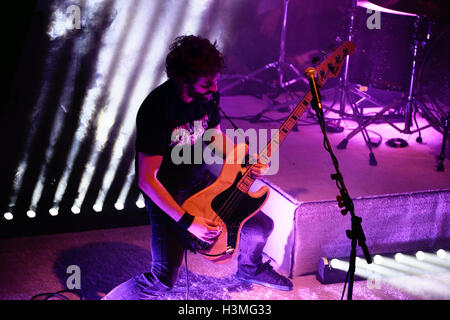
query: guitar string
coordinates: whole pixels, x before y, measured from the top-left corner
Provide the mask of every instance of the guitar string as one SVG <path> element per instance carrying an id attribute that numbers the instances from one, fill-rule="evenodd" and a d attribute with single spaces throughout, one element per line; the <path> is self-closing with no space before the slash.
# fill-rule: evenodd
<path id="1" fill-rule="evenodd" d="M 247 194 L 248 190 L 244 192 L 237 187 L 236 187 L 231 194 L 218 210 L 217 209 L 218 215 L 212 221 L 223 220 L 219 224 L 219 226 L 226 226 L 233 214 L 236 208 L 239 204 L 243 197 Z M 292 115 L 294 115 L 299 119 L 301 114 L 303 114 L 309 102 L 306 95 L 297 105 Z M 242 177 L 238 183 L 244 179 L 248 176 L 251 169 L 254 165 L 252 165 L 247 168 Z M 272 153 L 272 142 L 270 142 L 261 153 L 266 152 L 270 149 L 269 153 Z M 292 118 L 293 117 L 289 117 L 280 129 L 279 132 L 281 131 L 281 128 L 285 127 Z M 303 104 L 303 101 L 307 101 L 307 105 L 302 105 L 300 109 L 296 111 L 299 105 Z M 288 131 L 292 129 L 293 125 L 297 122 L 295 120 L 291 127 Z M 250 185 L 255 181 L 252 177 L 253 182 Z"/>
<path id="2" fill-rule="evenodd" d="M 221 208 L 218 209 L 218 216 L 216 216 L 214 220 L 216 220 L 220 218 L 222 221 L 219 225 L 225 226 L 229 225 L 230 220 L 234 212 L 236 207 L 242 199 L 244 197 L 245 193 L 244 193 L 238 189 L 235 189 L 230 196 L 224 203 Z"/>
<path id="3" fill-rule="evenodd" d="M 242 191 L 237 187 L 233 191 L 228 199 L 223 203 L 222 207 L 218 209 L 219 216 L 214 218 L 216 219 L 222 217 L 222 221 L 229 222 L 225 221 L 232 216 L 236 207 L 248 191 Z M 249 166 L 243 174 L 242 178 L 239 180 L 241 181 L 250 175 L 248 174 L 254 166 L 254 164 Z M 268 143 L 260 154 L 262 154 L 266 151 L 268 155 L 271 151 L 271 146 L 272 142 Z M 249 177 L 253 180 L 248 188 L 249 189 L 254 180 L 251 176 Z M 270 149 L 269 153 L 267 151 Z M 236 200 L 236 196 L 238 197 Z"/>
<path id="4" fill-rule="evenodd" d="M 228 199 L 227 199 L 219 210 L 223 215 L 225 217 L 222 219 L 222 225 L 226 224 L 224 220 L 224 219 L 228 219 L 231 215 L 232 211 L 228 209 L 228 212 L 224 211 L 225 210 L 224 205 L 229 204 L 229 201 L 233 201 L 237 204 L 238 204 L 242 197 L 241 197 L 237 199 L 233 199 L 237 193 L 237 195 L 241 194 L 242 192 L 240 193 L 239 190 L 234 190 Z M 234 123 L 223 110 L 220 106 L 218 102 L 215 100 L 213 100 L 219 109 L 225 116 L 232 125 L 236 131 L 239 131 L 237 126 Z M 221 217 L 218 215 L 212 220 L 215 221 Z M 247 174 L 249 168 L 248 168 L 243 177 Z"/>
<path id="5" fill-rule="evenodd" d="M 227 220 L 232 216 L 234 210 L 241 200 L 246 193 L 242 192 L 239 188 L 236 188 L 218 210 L 218 215 L 214 219 L 215 222 L 220 218 L 222 221 L 221 225 L 226 225 Z M 292 115 L 294 115 L 299 119 L 301 114 L 303 114 L 306 109 L 306 107 L 310 102 L 307 98 L 309 91 L 302 100 L 301 99 L 292 113 L 286 120 L 281 127 L 279 131 L 287 125 L 289 121 L 293 119 Z M 247 176 L 249 171 L 253 166 L 252 164 L 246 171 L 243 176 L 240 180 L 241 181 Z M 272 141 L 265 148 L 262 152 L 266 152 L 269 149 L 271 150 Z M 307 105 L 302 105 L 303 101 L 307 101 Z M 297 121 L 294 120 L 294 123 L 288 131 L 292 129 L 293 126 Z M 298 109 L 299 105 L 303 108 Z M 236 196 L 238 197 L 236 200 Z"/>
<path id="6" fill-rule="evenodd" d="M 228 219 L 231 218 L 232 214 L 232 209 L 229 207 L 234 205 L 233 204 L 237 205 L 242 199 L 242 196 L 245 194 L 238 188 L 236 188 L 222 205 L 218 210 L 219 215 L 214 219 L 220 218 L 225 222 L 229 222 Z M 244 173 L 243 178 L 246 177 Z"/>
<path id="7" fill-rule="evenodd" d="M 244 193 L 236 187 L 233 191 L 229 198 L 225 201 L 221 208 L 219 208 L 218 212 L 221 212 L 223 219 L 219 214 L 213 219 L 216 220 L 220 218 L 222 221 L 222 225 L 226 224 L 226 220 L 232 216 L 235 206 L 238 205 L 242 198 L 248 191 Z M 307 106 L 311 103 L 311 99 L 308 99 L 308 94 L 311 92 L 308 92 L 300 101 L 295 108 L 291 115 L 296 114 L 297 120 L 294 121 L 294 125 L 306 109 Z M 250 166 L 244 174 L 241 180 L 247 176 L 248 170 L 253 166 Z M 290 115 L 280 129 L 284 127 L 284 125 L 292 118 Z M 296 110 L 300 105 L 303 109 Z M 299 116 L 296 111 L 301 111 Z M 304 102 L 308 102 L 305 105 Z M 344 53 L 344 58 L 346 55 Z M 237 199 L 235 198 L 237 194 Z"/>
<path id="8" fill-rule="evenodd" d="M 234 207 L 239 204 L 239 203 L 242 199 L 242 197 L 247 192 L 243 193 L 238 189 L 233 191 L 229 198 L 224 202 L 222 206 L 218 211 L 219 215 L 212 220 L 215 221 L 220 218 L 221 218 L 220 215 L 224 215 L 223 216 L 221 225 L 226 224 L 224 221 L 228 219 L 233 213 Z M 222 109 L 219 104 L 215 101 L 218 107 L 231 123 L 234 127 L 237 131 L 238 130 L 236 125 L 233 122 L 226 114 Z M 250 170 L 252 166 L 250 166 L 246 171 L 241 179 L 241 180 L 247 176 L 248 170 Z M 241 195 L 238 199 L 234 199 L 236 195 Z M 229 208 L 230 204 L 233 207 Z M 267 145 L 266 148 L 267 150 Z"/>
<path id="9" fill-rule="evenodd" d="M 219 222 L 219 226 L 223 227 L 223 226 L 227 227 L 228 218 L 230 218 L 232 214 L 234 209 L 232 210 L 227 209 L 228 212 L 224 212 L 224 207 L 226 204 L 228 208 L 230 204 L 232 206 L 234 202 L 236 205 L 241 201 L 244 194 L 243 192 L 238 192 L 240 191 L 237 187 L 231 194 L 230 196 L 222 205 L 217 211 L 219 214 L 215 216 L 212 220 L 217 222 L 218 219 L 221 219 L 221 222 Z M 243 178 L 246 175 L 244 174 Z M 237 195 L 237 200 L 236 198 Z"/>
<path id="10" fill-rule="evenodd" d="M 220 217 L 223 222 L 221 223 L 226 225 L 227 220 L 231 217 L 234 212 L 234 210 L 241 200 L 246 193 L 236 188 L 229 197 L 218 210 L 219 215 L 214 218 L 216 222 Z M 292 120 L 292 115 L 294 115 L 298 118 L 300 118 L 300 115 L 303 114 L 306 109 L 305 105 L 302 106 L 304 107 L 294 111 L 292 114 L 285 122 L 282 126 L 279 131 L 286 126 L 289 121 Z M 269 152 L 272 152 L 271 143 L 269 143 L 265 148 L 261 154 L 270 150 Z M 245 172 L 240 180 L 241 181 L 247 176 L 249 171 L 253 166 L 252 164 Z M 306 95 L 297 105 L 295 109 L 305 101 L 309 102 Z M 294 123 L 288 131 L 292 129 L 293 125 L 297 122 L 295 120 Z M 238 198 L 236 199 L 236 195 Z"/>

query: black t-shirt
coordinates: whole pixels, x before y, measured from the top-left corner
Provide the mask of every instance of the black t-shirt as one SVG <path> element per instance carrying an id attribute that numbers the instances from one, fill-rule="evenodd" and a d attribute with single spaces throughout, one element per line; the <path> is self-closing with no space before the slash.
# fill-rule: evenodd
<path id="1" fill-rule="evenodd" d="M 136 153 L 139 152 L 150 155 L 163 155 L 163 160 L 157 175 L 158 179 L 171 194 L 184 189 L 188 189 L 197 184 L 204 177 L 206 169 L 202 156 L 205 145 L 203 141 L 203 134 L 206 130 L 217 126 L 220 122 L 220 115 L 217 105 L 214 101 L 203 103 L 195 100 L 188 104 L 182 101 L 176 93 L 176 89 L 171 81 L 167 80 L 149 94 L 142 104 L 137 114 L 136 123 L 137 128 L 136 135 Z M 219 97 L 217 93 L 213 93 L 213 100 L 218 101 Z"/>

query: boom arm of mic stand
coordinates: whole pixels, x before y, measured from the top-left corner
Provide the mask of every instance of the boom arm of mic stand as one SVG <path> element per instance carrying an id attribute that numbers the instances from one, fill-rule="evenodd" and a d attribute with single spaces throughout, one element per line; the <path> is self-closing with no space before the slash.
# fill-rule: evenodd
<path id="1" fill-rule="evenodd" d="M 352 294 L 355 268 L 356 252 L 357 243 L 360 246 L 364 254 L 367 264 L 373 263 L 366 244 L 366 239 L 361 225 L 362 219 L 354 214 L 354 204 L 345 186 L 342 175 L 339 170 L 339 164 L 333 152 L 325 129 L 325 125 L 320 97 L 320 93 L 318 85 L 315 78 L 316 70 L 310 67 L 306 69 L 305 74 L 309 82 L 312 95 L 312 99 L 311 104 L 317 115 L 320 126 L 323 133 L 327 151 L 329 152 L 336 170 L 336 173 L 331 175 L 331 179 L 335 180 L 341 195 L 337 197 L 340 208 L 345 207 L 345 209 L 340 212 L 344 215 L 349 211 L 351 215 L 351 230 L 347 230 L 346 234 L 352 241 L 352 248 L 350 256 L 349 271 L 350 279 L 348 293 L 348 299 L 352 300 Z"/>

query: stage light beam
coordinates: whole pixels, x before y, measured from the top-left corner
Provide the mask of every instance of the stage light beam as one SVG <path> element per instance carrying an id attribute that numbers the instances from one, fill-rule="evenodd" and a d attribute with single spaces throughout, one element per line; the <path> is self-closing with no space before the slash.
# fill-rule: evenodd
<path id="1" fill-rule="evenodd" d="M 402 263 L 404 260 L 404 255 L 401 253 L 396 253 L 394 257 L 395 261 L 399 263 Z"/>
<path id="2" fill-rule="evenodd" d="M 76 206 L 72 206 L 71 211 L 73 214 L 79 214 L 81 210 L 80 209 L 80 208 Z"/>
<path id="3" fill-rule="evenodd" d="M 124 209 L 124 204 L 120 202 L 116 202 L 114 206 L 116 209 L 116 210 L 120 211 Z"/>
<path id="4" fill-rule="evenodd" d="M 147 12 L 152 12 L 156 2 L 145 2 L 141 3 L 147 6 L 146 8 L 138 11 L 139 13 L 133 20 L 135 22 L 128 35 L 124 50 L 126 54 L 126 61 L 135 61 L 134 68 L 130 68 L 129 63 L 121 63 L 120 68 L 112 81 L 109 89 L 111 93 L 108 104 L 101 112 L 97 120 L 97 124 L 95 134 L 95 145 L 90 155 L 78 189 L 78 196 L 75 200 L 75 205 L 80 206 L 82 205 L 91 181 L 101 153 L 104 148 L 113 126 L 116 124 L 117 118 L 122 108 L 126 107 L 123 101 L 132 101 L 137 98 L 133 93 L 139 85 L 134 83 L 137 79 L 134 72 L 139 72 L 142 77 L 152 73 L 142 72 L 142 63 L 144 59 L 141 54 L 145 54 L 142 49 L 148 46 L 148 38 L 141 32 L 142 26 L 149 25 L 148 16 Z M 110 162 L 117 163 L 122 155 L 123 149 L 121 145 L 128 141 L 129 134 L 121 126 L 119 137 L 114 146 Z M 102 205 L 111 181 L 115 174 L 115 170 L 107 169 L 103 181 L 100 191 L 101 196 L 97 195 L 96 204 Z M 131 118 L 131 113 L 129 109 L 125 117 Z M 156 30 L 150 30 L 154 33 L 158 33 Z M 124 119 L 118 119 L 122 123 Z M 116 35 L 112 34 L 109 36 L 113 37 Z M 141 44 L 141 48 L 137 47 Z"/>
<path id="5" fill-rule="evenodd" d="M 28 210 L 27 213 L 26 213 L 29 218 L 35 218 L 36 216 L 36 212 L 33 210 Z"/>
<path id="6" fill-rule="evenodd" d="M 424 252 L 423 261 L 427 262 L 428 263 L 442 267 L 444 267 L 450 270 L 450 261 L 443 256 L 442 258 L 437 255 L 437 253 L 434 253 Z M 443 254 L 441 253 L 440 253 L 441 255 Z"/>
<path id="7" fill-rule="evenodd" d="M 145 203 L 144 198 L 142 194 L 143 193 L 139 193 L 139 196 L 137 201 L 136 202 L 136 206 L 141 209 L 144 208 L 145 208 Z"/>
<path id="8" fill-rule="evenodd" d="M 383 261 L 383 257 L 380 255 L 375 255 L 373 258 L 373 262 L 376 264 L 381 264 Z"/>
<path id="9" fill-rule="evenodd" d="M 103 208 L 102 209 L 102 205 L 98 204 L 96 204 L 93 206 L 93 210 L 96 212 L 101 212 Z"/>
<path id="10" fill-rule="evenodd" d="M 134 173 L 135 161 L 134 158 L 129 167 L 125 182 L 122 187 L 121 191 L 116 201 L 115 207 L 117 205 L 122 208 L 122 209 L 117 209 L 117 206 L 116 209 L 118 210 L 122 210 L 125 202 L 127 196 L 131 188 L 131 186 L 134 180 Z"/>
<path id="11" fill-rule="evenodd" d="M 442 249 L 438 249 L 440 250 L 437 250 L 436 254 L 438 258 L 443 259 L 446 257 L 446 251 Z"/>
<path id="12" fill-rule="evenodd" d="M 98 61 L 97 72 L 99 76 L 95 81 L 84 99 L 80 116 L 78 122 L 78 126 L 74 137 L 75 141 L 72 145 L 68 158 L 66 168 L 58 184 L 53 201 L 58 206 L 66 189 L 74 161 L 78 154 L 81 144 L 88 133 L 98 109 L 104 108 L 104 105 L 96 105 L 101 101 L 102 104 L 108 99 L 108 92 L 111 92 L 110 87 L 112 82 L 116 77 L 116 73 L 119 72 L 118 61 L 122 61 L 121 58 L 126 45 L 127 36 L 129 32 L 129 28 L 133 25 L 134 19 L 132 19 L 138 7 L 137 6 L 141 2 L 132 1 L 119 1 L 114 4 L 115 6 L 114 10 L 118 15 L 108 30 L 105 39 L 105 43 L 100 53 L 100 57 Z M 121 34 L 119 40 L 116 39 L 116 34 Z M 128 14 L 118 14 L 125 10 Z M 74 207 L 80 207 L 80 203 L 76 203 Z M 115 94 L 120 94 L 120 92 L 115 91 Z M 106 99 L 99 99 L 104 96 Z"/>
<path id="13" fill-rule="evenodd" d="M 400 260 L 396 259 L 398 263 L 409 265 L 414 267 L 422 271 L 422 273 L 439 272 L 446 271 L 446 269 L 419 259 L 416 257 L 404 254 Z M 421 259 L 425 259 L 425 254 L 419 250 L 418 255 Z"/>
<path id="14" fill-rule="evenodd" d="M 403 273 L 403 274 L 410 275 L 419 275 L 423 273 L 420 269 L 417 268 L 410 265 L 398 263 L 395 259 L 389 257 L 383 256 L 381 261 L 379 261 L 379 265 L 381 265 L 391 269 L 396 270 Z"/>
<path id="15" fill-rule="evenodd" d="M 10 219 L 11 221 L 14 217 L 12 213 L 11 212 L 7 212 L 5 213 L 4 214 L 4 218 L 9 221 Z"/>
<path id="16" fill-rule="evenodd" d="M 419 261 L 423 261 L 425 258 L 424 252 L 422 251 L 417 251 L 416 253 L 416 257 Z"/>

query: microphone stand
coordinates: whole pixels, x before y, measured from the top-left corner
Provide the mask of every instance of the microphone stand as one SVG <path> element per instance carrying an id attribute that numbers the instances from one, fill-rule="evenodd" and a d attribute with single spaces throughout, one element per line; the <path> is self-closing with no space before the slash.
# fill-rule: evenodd
<path id="1" fill-rule="evenodd" d="M 354 277 L 356 266 L 356 255 L 357 245 L 359 245 L 363 252 L 367 263 L 372 264 L 372 259 L 366 245 L 366 239 L 361 225 L 362 219 L 355 215 L 353 202 L 344 183 L 343 177 L 339 170 L 339 166 L 338 161 L 332 150 L 325 128 L 325 124 L 323 111 L 321 103 L 320 90 L 315 78 L 316 74 L 316 70 L 311 67 L 306 69 L 305 74 L 309 82 L 312 95 L 312 99 L 311 103 L 312 107 L 316 113 L 320 127 L 324 136 L 324 148 L 330 153 L 336 172 L 337 173 L 331 175 L 331 179 L 335 181 L 340 193 L 336 198 L 338 202 L 338 206 L 342 209 L 340 214 L 345 215 L 350 211 L 351 219 L 351 230 L 346 230 L 346 234 L 349 239 L 351 239 L 351 249 L 348 273 L 347 272 L 346 285 L 348 283 L 348 291 L 347 300 L 352 300 Z"/>

